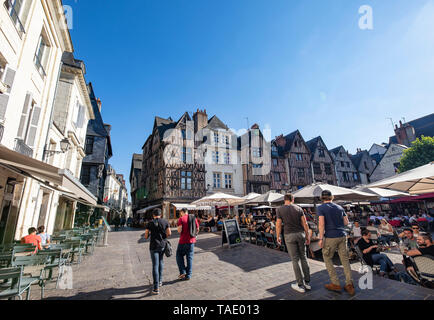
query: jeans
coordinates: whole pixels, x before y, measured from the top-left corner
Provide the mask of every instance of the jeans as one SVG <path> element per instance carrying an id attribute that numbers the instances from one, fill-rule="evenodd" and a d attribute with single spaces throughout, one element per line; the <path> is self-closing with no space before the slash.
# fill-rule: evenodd
<path id="1" fill-rule="evenodd" d="M 179 244 L 177 250 L 176 255 L 176 259 L 178 266 L 180 274 L 181 275 L 185 274 L 186 278 L 190 279 L 192 276 L 192 270 L 194 251 L 194 243 L 190 243 L 192 244 Z M 187 266 L 185 266 L 185 261 L 184 257 L 186 256 L 187 260 Z"/>
<path id="2" fill-rule="evenodd" d="M 310 283 L 310 271 L 306 256 L 306 250 L 305 243 L 306 241 L 304 233 L 287 233 L 284 237 L 287 249 L 293 264 L 293 268 L 296 278 L 296 280 L 299 286 L 304 286 L 303 279 L 306 283 Z M 300 271 L 299 261 L 301 262 L 302 272 L 303 270 L 303 276 L 301 270 Z"/>
<path id="3" fill-rule="evenodd" d="M 371 256 L 372 260 L 374 264 L 379 264 L 380 266 L 380 271 L 383 272 L 391 272 L 394 267 L 394 266 L 392 262 L 386 255 L 377 253 Z"/>
<path id="4" fill-rule="evenodd" d="M 395 237 L 392 235 L 383 235 L 378 238 L 378 242 L 388 245 L 390 245 L 390 242 L 393 241 Z"/>
<path id="5" fill-rule="evenodd" d="M 163 273 L 164 263 L 163 259 L 164 255 L 164 250 L 151 250 L 150 253 L 151 253 L 151 257 L 153 268 L 153 284 L 154 290 L 158 290 L 159 288 L 159 284 L 162 283 L 163 279 Z"/>

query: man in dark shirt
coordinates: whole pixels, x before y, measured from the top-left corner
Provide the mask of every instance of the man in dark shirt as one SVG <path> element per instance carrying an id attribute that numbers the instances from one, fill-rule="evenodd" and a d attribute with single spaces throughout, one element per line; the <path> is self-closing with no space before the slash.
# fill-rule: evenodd
<path id="1" fill-rule="evenodd" d="M 407 256 L 422 256 L 429 255 L 433 257 L 434 257 L 434 248 L 432 240 L 432 236 L 428 233 L 421 233 L 417 239 L 418 247 L 417 249 L 413 249 L 406 252 Z"/>
<path id="2" fill-rule="evenodd" d="M 171 236 L 171 230 L 169 224 L 167 220 L 161 218 L 161 209 L 154 209 L 153 214 L 154 219 L 147 224 L 145 234 L 145 239 L 151 238 L 150 241 L 150 251 L 153 268 L 153 289 L 152 294 L 159 295 L 159 287 L 162 286 L 163 277 L 163 273 L 164 261 L 163 263 L 164 253 L 167 241 L 166 239 Z"/>
<path id="3" fill-rule="evenodd" d="M 324 190 L 321 195 L 322 205 L 318 207 L 320 239 L 319 245 L 322 247 L 322 252 L 324 261 L 331 280 L 331 284 L 325 284 L 326 289 L 339 292 L 342 290 L 332 259 L 337 249 L 340 260 L 343 267 L 346 280 L 346 284 L 344 288 L 350 295 L 354 295 L 355 291 L 352 278 L 347 246 L 347 242 L 345 230 L 345 226 L 349 224 L 348 218 L 344 209 L 340 206 L 332 202 L 334 198 L 331 192 L 327 190 Z"/>
<path id="4" fill-rule="evenodd" d="M 307 290 L 311 290 L 310 281 L 310 271 L 306 256 L 306 245 L 309 245 L 310 241 L 309 236 L 309 229 L 302 209 L 294 204 L 294 196 L 291 194 L 287 194 L 284 199 L 285 201 L 285 205 L 277 209 L 276 236 L 278 244 L 281 245 L 281 241 L 282 221 L 284 225 L 284 237 L 289 254 L 292 261 L 294 272 L 296 277 L 297 283 L 292 284 L 292 288 L 297 291 L 303 293 Z M 304 279 L 302 275 L 299 264 L 299 260 L 301 263 Z"/>

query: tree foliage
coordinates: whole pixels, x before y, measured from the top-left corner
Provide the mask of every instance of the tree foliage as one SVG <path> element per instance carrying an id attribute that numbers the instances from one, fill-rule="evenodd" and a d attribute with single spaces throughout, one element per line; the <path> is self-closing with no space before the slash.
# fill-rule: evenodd
<path id="1" fill-rule="evenodd" d="M 434 137 L 428 137 L 422 136 L 419 140 L 419 138 L 412 142 L 412 146 L 404 151 L 403 157 L 401 158 L 399 170 L 400 173 L 408 171 L 413 169 L 427 164 L 434 161 Z"/>

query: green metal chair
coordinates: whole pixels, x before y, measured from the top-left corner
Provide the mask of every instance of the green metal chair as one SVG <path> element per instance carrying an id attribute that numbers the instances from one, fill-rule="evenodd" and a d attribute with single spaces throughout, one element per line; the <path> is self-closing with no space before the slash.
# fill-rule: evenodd
<path id="1" fill-rule="evenodd" d="M 72 247 L 70 253 L 71 251 L 71 263 L 74 263 L 75 257 L 78 256 L 77 263 L 77 264 L 81 264 L 82 260 L 82 257 L 85 250 L 86 242 L 87 241 L 77 240 L 68 240 L 63 243 L 66 244 L 70 244 Z"/>
<path id="2" fill-rule="evenodd" d="M 0 253 L 0 269 L 7 268 L 11 267 L 12 261 L 14 254 L 13 252 L 10 252 L 6 253 Z"/>
<path id="3" fill-rule="evenodd" d="M 22 300 L 22 294 L 27 291 L 26 300 L 29 300 L 31 287 L 33 284 L 38 282 L 38 279 L 27 278 L 23 277 L 23 267 L 14 267 L 10 268 L 0 269 L 0 282 L 1 280 L 0 289 L 0 299 L 5 298 L 11 300 L 12 298 L 19 297 L 20 300 Z"/>
<path id="4" fill-rule="evenodd" d="M 42 279 L 45 283 L 49 281 L 53 280 L 53 271 L 57 268 L 56 289 L 57 289 L 61 274 L 61 268 L 65 266 L 69 261 L 69 257 L 65 259 L 62 253 L 62 249 L 52 249 L 48 250 L 38 251 L 38 256 L 44 256 L 48 258 L 45 265 Z M 48 276 L 46 275 L 48 271 Z"/>
<path id="5" fill-rule="evenodd" d="M 20 281 L 24 283 L 31 282 L 31 284 L 38 283 L 41 289 L 41 299 L 45 298 L 44 297 L 45 284 L 43 276 L 45 266 L 48 260 L 46 256 L 35 255 L 31 256 L 14 256 L 12 263 L 12 267 L 24 267 L 22 272 L 24 277 Z"/>
<path id="6" fill-rule="evenodd" d="M 35 252 L 36 250 L 36 246 L 32 245 L 28 245 L 30 246 L 15 246 L 13 247 L 13 251 L 14 255 L 18 253 L 18 254 L 22 254 L 20 253 L 27 254 L 25 253 L 31 254 Z"/>

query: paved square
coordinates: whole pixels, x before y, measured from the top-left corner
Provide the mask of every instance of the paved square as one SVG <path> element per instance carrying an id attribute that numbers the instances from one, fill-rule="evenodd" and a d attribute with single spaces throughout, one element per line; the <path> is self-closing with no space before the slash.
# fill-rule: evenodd
<path id="1" fill-rule="evenodd" d="M 312 291 L 305 294 L 300 294 L 292 290 L 290 286 L 295 279 L 291 263 L 287 254 L 279 251 L 247 244 L 231 249 L 221 247 L 221 236 L 214 234 L 200 234 L 195 250 L 193 273 L 192 281 L 185 282 L 177 282 L 178 272 L 175 257 L 165 258 L 164 285 L 160 290 L 160 296 L 151 296 L 152 283 L 151 262 L 149 254 L 149 243 L 138 243 L 143 230 L 127 230 L 109 233 L 109 247 L 96 247 L 94 255 L 86 257 L 80 266 L 73 266 L 73 290 L 56 290 L 54 284 L 49 284 L 45 295 L 47 299 L 73 299 L 84 300 L 135 299 L 152 300 L 156 299 L 179 300 L 250 300 L 271 299 L 300 300 L 304 299 L 315 300 L 359 300 L 363 299 L 380 300 L 400 299 L 411 300 L 434 300 L 434 290 L 414 286 L 374 276 L 373 290 L 361 290 L 356 287 L 356 295 L 352 298 L 346 293 L 330 293 L 322 287 L 330 280 L 322 262 L 309 260 L 312 277 Z M 39 299 L 40 290 L 35 286 L 32 293 L 32 299 Z M 175 232 L 171 242 L 175 250 L 178 239 Z M 361 275 L 354 271 L 354 278 L 356 286 Z M 340 269 L 338 273 L 343 283 L 343 273 Z M 357 271 L 358 265 L 352 266 Z"/>

